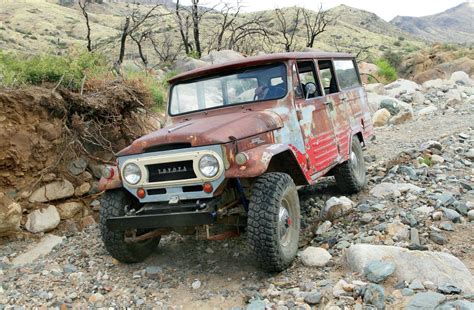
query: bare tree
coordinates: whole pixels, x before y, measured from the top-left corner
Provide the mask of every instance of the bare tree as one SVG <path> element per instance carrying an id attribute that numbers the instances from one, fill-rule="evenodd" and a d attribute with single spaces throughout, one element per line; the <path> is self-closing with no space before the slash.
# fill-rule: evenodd
<path id="1" fill-rule="evenodd" d="M 83 15 L 85 19 L 87 29 L 87 33 L 86 37 L 87 41 L 87 49 L 90 53 L 92 51 L 91 34 L 91 30 L 88 13 L 86 9 L 87 5 L 89 2 L 89 0 L 79 0 L 78 3 Z"/>
<path id="2" fill-rule="evenodd" d="M 189 14 L 189 10 L 188 10 L 184 7 L 180 6 L 179 1 L 179 0 L 176 1 L 175 13 L 177 17 L 177 21 L 180 34 L 181 38 L 182 41 L 184 46 L 185 52 L 188 56 L 193 50 L 193 46 L 190 42 L 189 33 L 189 29 L 190 29 L 192 25 L 191 20 L 191 15 Z"/>
<path id="3" fill-rule="evenodd" d="M 193 32 L 194 42 L 196 50 L 197 56 L 201 57 L 202 52 L 201 48 L 200 33 L 200 22 L 203 15 L 199 13 L 199 0 L 191 0 L 192 2 L 192 9 L 191 14 L 192 12 Z"/>
<path id="4" fill-rule="evenodd" d="M 155 12 L 160 5 L 158 4 L 153 6 L 144 14 L 141 13 L 139 4 L 134 4 L 133 9 L 131 15 L 126 17 L 122 31 L 120 42 L 120 51 L 117 63 L 120 66 L 123 62 L 125 51 L 127 37 L 129 36 L 133 38 L 134 33 L 138 31 L 141 26 L 148 20 L 159 15 Z M 140 44 L 138 47 L 140 52 L 141 46 L 141 42 L 147 37 L 145 36 L 141 36 Z M 138 37 L 134 37 L 137 39 L 138 41 Z M 141 52 L 143 55 L 143 50 Z M 143 61 L 142 55 L 140 55 L 142 58 Z"/>
<path id="5" fill-rule="evenodd" d="M 283 35 L 283 41 L 279 43 L 283 45 L 286 52 L 290 52 L 294 50 L 294 38 L 301 20 L 300 18 L 302 10 L 301 8 L 295 7 L 295 15 L 291 17 L 292 12 L 288 10 L 284 11 L 280 9 L 275 9 L 275 14 L 277 18 L 277 25 L 279 32 Z"/>
<path id="6" fill-rule="evenodd" d="M 313 47 L 315 40 L 317 36 L 325 31 L 327 26 L 332 23 L 333 19 L 328 16 L 328 11 L 324 11 L 321 4 L 318 11 L 316 12 L 309 10 L 303 8 L 302 12 L 304 20 L 304 24 L 306 29 L 306 47 Z"/>
<path id="7" fill-rule="evenodd" d="M 342 52 L 354 54 L 358 62 L 359 61 L 364 61 L 368 59 L 370 55 L 370 50 L 374 45 L 369 45 L 363 44 L 356 38 L 352 38 L 351 42 L 347 44 L 342 45 L 340 41 L 342 37 L 338 35 L 331 35 L 331 45 L 335 48 L 337 52 Z"/>
<path id="8" fill-rule="evenodd" d="M 165 32 L 157 38 L 155 35 L 150 35 L 149 38 L 156 53 L 161 63 L 164 65 L 172 64 L 177 58 L 183 47 L 181 44 L 176 45 L 173 39 L 174 38 L 169 32 Z"/>
<path id="9" fill-rule="evenodd" d="M 227 44 L 228 49 L 234 49 L 232 50 L 242 51 L 241 46 L 243 41 L 253 41 L 250 45 L 255 47 L 257 42 L 261 44 L 270 41 L 271 32 L 267 26 L 268 21 L 263 15 L 259 14 L 255 14 L 250 17 L 243 19 L 238 23 L 232 23 L 229 28 L 229 36 Z M 250 44 L 246 44 L 247 47 Z"/>
<path id="10" fill-rule="evenodd" d="M 225 44 L 224 39 L 226 32 L 231 29 L 240 13 L 241 7 L 239 0 L 237 0 L 235 7 L 227 3 L 223 3 L 223 6 L 218 13 L 220 16 L 220 20 L 217 26 L 218 26 L 216 36 L 216 49 L 219 50 L 223 49 Z"/>
<path id="11" fill-rule="evenodd" d="M 142 61 L 146 68 L 148 65 L 148 60 L 144 53 L 143 48 L 143 43 L 148 39 L 151 32 L 150 30 L 145 30 L 145 31 L 138 33 L 131 33 L 130 36 L 132 40 L 136 43 L 138 49 L 139 55 Z"/>

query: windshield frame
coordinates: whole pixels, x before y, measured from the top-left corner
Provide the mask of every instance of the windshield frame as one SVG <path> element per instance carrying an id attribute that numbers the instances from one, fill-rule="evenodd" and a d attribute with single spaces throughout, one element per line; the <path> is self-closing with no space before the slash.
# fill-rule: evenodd
<path id="1" fill-rule="evenodd" d="M 244 68 L 233 69 L 207 75 L 203 75 L 195 78 L 179 82 L 172 84 L 169 90 L 169 97 L 167 106 L 167 110 L 168 116 L 174 117 L 193 113 L 206 112 L 206 111 L 230 107 L 274 100 L 279 100 L 287 96 L 291 88 L 288 84 L 290 81 L 290 77 L 288 73 L 288 66 L 286 61 L 274 61 L 272 62 L 259 64 Z M 173 90 L 177 85 L 192 83 L 198 81 L 221 77 L 228 75 L 236 74 L 242 72 L 246 70 L 253 69 L 261 67 L 267 67 L 273 65 L 283 65 L 284 67 L 286 83 L 286 92 L 281 96 L 269 99 L 260 99 L 223 105 L 201 109 L 193 110 L 175 114 L 171 113 L 171 105 Z"/>

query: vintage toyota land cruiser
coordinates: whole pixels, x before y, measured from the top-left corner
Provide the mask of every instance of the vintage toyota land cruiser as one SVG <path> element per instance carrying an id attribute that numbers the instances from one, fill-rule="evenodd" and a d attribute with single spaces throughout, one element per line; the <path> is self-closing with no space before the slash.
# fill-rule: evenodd
<path id="1" fill-rule="evenodd" d="M 297 254 L 300 225 L 300 209 L 297 186 L 312 185 L 324 176 L 334 176 L 337 185 L 343 192 L 356 193 L 366 184 L 366 170 L 363 157 L 363 148 L 373 132 L 366 94 L 362 86 L 355 59 L 349 53 L 285 53 L 251 57 L 237 61 L 200 68 L 173 77 L 170 81 L 167 126 L 138 139 L 117 154 L 117 165 L 106 169 L 99 185 L 105 192 L 101 198 L 100 227 L 102 238 L 109 253 L 119 261 L 130 263 L 142 261 L 155 250 L 162 236 L 173 231 L 183 234 L 194 234 L 210 239 L 220 239 L 245 230 L 249 244 L 257 260 L 264 269 L 272 271 L 282 270 L 289 266 Z"/>

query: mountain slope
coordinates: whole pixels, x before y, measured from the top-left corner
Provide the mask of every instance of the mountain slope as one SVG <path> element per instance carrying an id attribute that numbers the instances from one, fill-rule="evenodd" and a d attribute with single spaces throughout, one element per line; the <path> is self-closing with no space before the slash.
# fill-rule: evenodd
<path id="1" fill-rule="evenodd" d="M 466 2 L 438 14 L 428 16 L 420 17 L 397 16 L 390 22 L 394 25 L 407 32 L 412 34 L 417 37 L 431 41 L 465 43 L 470 43 L 474 42 L 474 2 Z"/>

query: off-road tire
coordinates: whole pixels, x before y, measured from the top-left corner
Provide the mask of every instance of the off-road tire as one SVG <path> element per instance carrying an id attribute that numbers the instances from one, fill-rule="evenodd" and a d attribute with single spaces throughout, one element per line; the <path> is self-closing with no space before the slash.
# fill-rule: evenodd
<path id="1" fill-rule="evenodd" d="M 362 147 L 359 139 L 356 135 L 352 138 L 351 149 L 351 153 L 348 160 L 338 165 L 335 169 L 334 175 L 338 188 L 345 193 L 352 194 L 360 192 L 367 182 L 366 170 Z M 352 162 L 355 158 L 357 160 L 357 166 L 354 166 Z M 355 157 L 356 158 L 351 157 L 352 153 L 354 153 Z"/>
<path id="2" fill-rule="evenodd" d="M 106 249 L 112 257 L 124 263 L 135 263 L 140 262 L 147 258 L 156 248 L 160 240 L 160 237 L 134 243 L 125 243 L 125 230 L 111 230 L 106 227 L 106 220 L 109 218 L 123 216 L 125 215 L 125 206 L 131 204 L 131 198 L 122 190 L 111 190 L 106 192 L 101 196 L 100 221 L 99 225 L 102 239 Z"/>
<path id="3" fill-rule="evenodd" d="M 261 267 L 268 271 L 281 271 L 287 268 L 292 262 L 296 256 L 298 248 L 300 225 L 300 208 L 298 195 L 296 187 L 291 177 L 284 173 L 266 173 L 259 177 L 255 182 L 252 188 L 249 206 L 247 232 L 249 245 Z M 286 209 L 291 220 L 286 228 L 289 235 L 284 234 L 284 242 L 281 238 L 281 232 L 279 224 L 280 210 L 282 206 Z"/>

